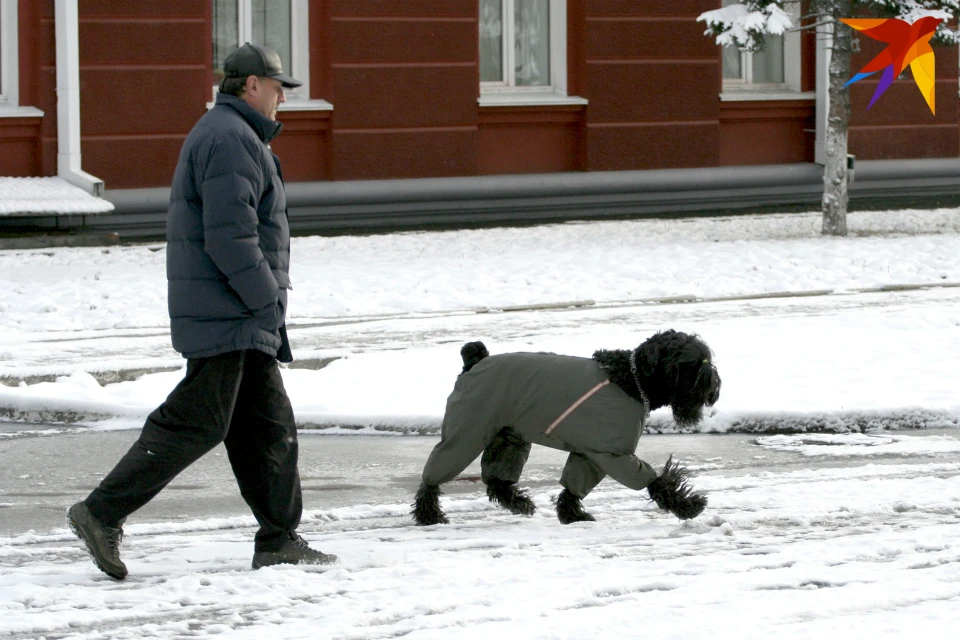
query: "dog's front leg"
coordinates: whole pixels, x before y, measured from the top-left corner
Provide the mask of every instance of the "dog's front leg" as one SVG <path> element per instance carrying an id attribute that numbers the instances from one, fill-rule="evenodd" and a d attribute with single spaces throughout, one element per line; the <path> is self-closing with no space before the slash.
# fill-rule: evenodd
<path id="1" fill-rule="evenodd" d="M 571 452 L 568 457 L 559 482 L 564 488 L 557 498 L 555 504 L 558 518 L 562 524 L 568 524 L 585 521 L 595 521 L 594 517 L 583 509 L 581 498 L 589 494 L 605 476 L 605 472 L 586 455 L 576 452 Z"/>

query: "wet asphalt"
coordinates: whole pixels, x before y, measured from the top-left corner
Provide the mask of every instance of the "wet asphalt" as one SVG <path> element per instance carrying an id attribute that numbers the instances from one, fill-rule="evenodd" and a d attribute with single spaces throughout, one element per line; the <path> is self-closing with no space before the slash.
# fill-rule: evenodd
<path id="1" fill-rule="evenodd" d="M 137 439 L 139 430 L 104 431 L 69 426 L 0 422 L 0 536 L 15 536 L 32 531 L 41 534 L 64 528 L 66 508 L 85 497 Z M 424 463 L 438 436 L 327 435 L 304 430 L 300 435 L 300 470 L 305 510 L 312 511 L 364 504 L 401 504 L 411 502 Z M 822 459 L 806 457 L 796 452 L 773 451 L 759 446 L 756 434 L 694 434 L 676 435 L 644 434 L 636 454 L 658 468 L 671 453 L 680 458 L 696 475 L 698 468 L 709 474 L 738 474 L 876 463 L 927 463 L 933 456 Z M 133 523 L 168 522 L 250 515 L 234 481 L 225 450 L 221 445 L 192 465 L 155 498 L 127 521 Z M 566 457 L 566 453 L 535 446 L 520 483 L 538 493 L 556 487 Z M 482 493 L 477 461 L 443 489 L 446 495 Z M 910 436 L 923 437 L 941 435 L 960 437 L 955 429 L 909 431 Z"/>

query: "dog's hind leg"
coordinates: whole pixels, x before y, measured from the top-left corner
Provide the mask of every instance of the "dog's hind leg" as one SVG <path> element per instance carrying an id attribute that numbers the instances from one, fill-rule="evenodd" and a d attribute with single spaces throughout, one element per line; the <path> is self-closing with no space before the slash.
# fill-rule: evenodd
<path id="1" fill-rule="evenodd" d="M 444 524 L 448 522 L 439 505 L 440 485 L 453 479 L 473 462 L 482 452 L 489 439 L 495 433 L 488 429 L 486 437 L 482 430 L 456 429 L 450 428 L 445 419 L 440 441 L 433 449 L 424 466 L 421 478 L 422 482 L 416 496 L 411 514 L 418 525 Z"/>
<path id="2" fill-rule="evenodd" d="M 439 508 L 439 486 L 452 480 L 482 454 L 487 446 L 496 436 L 503 424 L 498 418 L 499 406 L 495 399 L 474 390 L 473 385 L 477 383 L 477 376 L 460 377 L 448 399 L 441 428 L 440 441 L 434 446 L 423 468 L 420 487 L 414 505 L 413 515 L 418 524 L 432 524 L 446 521 Z"/>
<path id="3" fill-rule="evenodd" d="M 526 492 L 516 486 L 529 455 L 532 445 L 524 440 L 517 431 L 510 427 L 503 427 L 485 448 L 481 460 L 481 479 L 487 486 L 487 493 L 489 500 L 518 515 L 532 515 L 535 511 L 535 505 Z"/>
<path id="4" fill-rule="evenodd" d="M 441 493 L 439 486 L 425 483 L 421 483 L 412 506 L 413 508 L 411 512 L 417 525 L 424 526 L 439 524 L 446 524 L 449 522 L 442 510 L 439 501 L 439 497 Z"/>

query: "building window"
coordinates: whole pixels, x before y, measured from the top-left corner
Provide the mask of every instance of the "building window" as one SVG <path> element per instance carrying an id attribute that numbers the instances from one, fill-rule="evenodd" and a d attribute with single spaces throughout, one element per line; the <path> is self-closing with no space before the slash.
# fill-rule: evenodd
<path id="1" fill-rule="evenodd" d="M 18 7 L 18 0 L 0 0 L 0 118 L 35 117 L 43 117 L 43 112 L 31 106 L 20 106 L 19 81 Z"/>
<path id="2" fill-rule="evenodd" d="M 791 93 L 800 93 L 800 82 L 801 59 L 800 50 L 800 34 L 795 31 L 789 31 L 780 36 L 768 35 L 764 38 L 765 46 L 763 52 L 744 52 L 733 46 L 724 46 L 722 50 L 723 98 L 736 100 L 738 95 L 751 94 L 762 96 L 766 94 L 770 97 L 783 97 Z M 792 6 L 788 3 L 785 7 L 796 25 L 799 21 L 799 2 Z M 722 6 L 738 4 L 740 0 L 722 0 Z"/>
<path id="3" fill-rule="evenodd" d="M 223 62 L 234 49 L 246 42 L 266 46 L 278 52 L 285 71 L 305 84 L 299 88 L 286 90 L 288 101 L 309 100 L 309 63 L 308 0 L 213 0 L 213 63 L 215 86 L 220 84 Z"/>
<path id="4" fill-rule="evenodd" d="M 550 8 L 548 0 L 480 0 L 480 30 L 481 82 L 491 85 L 513 87 L 538 86 L 550 86 L 550 29 L 549 20 Z"/>
<path id="5" fill-rule="evenodd" d="M 564 102 L 585 103 L 581 98 L 567 98 L 567 72 L 566 55 L 567 37 L 566 0 L 479 0 L 479 13 L 480 104 L 515 104 Z"/>
<path id="6" fill-rule="evenodd" d="M 724 85 L 737 84 L 751 85 L 760 84 L 769 85 L 773 84 L 784 85 L 784 36 L 775 36 L 767 35 L 765 39 L 765 51 L 753 53 L 740 51 L 736 46 L 723 46 L 722 63 Z M 722 0 L 722 6 L 738 4 L 740 0 Z"/>
<path id="7" fill-rule="evenodd" d="M 736 47 L 729 46 L 723 47 L 723 78 L 725 83 L 740 83 L 749 85 L 758 84 L 784 84 L 784 49 L 783 36 L 767 36 L 765 51 L 753 53 L 739 51 Z"/>

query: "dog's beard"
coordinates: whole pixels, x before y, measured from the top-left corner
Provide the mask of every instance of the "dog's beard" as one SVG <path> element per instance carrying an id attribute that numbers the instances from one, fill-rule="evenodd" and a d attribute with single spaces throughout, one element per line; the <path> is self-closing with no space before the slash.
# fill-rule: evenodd
<path id="1" fill-rule="evenodd" d="M 673 417 L 678 426 L 683 427 L 689 427 L 697 425 L 702 420 L 703 414 L 703 405 L 699 403 L 677 403 L 671 405 Z"/>
<path id="2" fill-rule="evenodd" d="M 681 384 L 675 391 L 670 404 L 675 422 L 681 427 L 689 427 L 697 425 L 702 419 L 704 406 L 713 406 L 719 398 L 720 380 L 714 365 L 697 366 L 694 371 L 686 371 L 687 377 L 681 371 Z"/>

